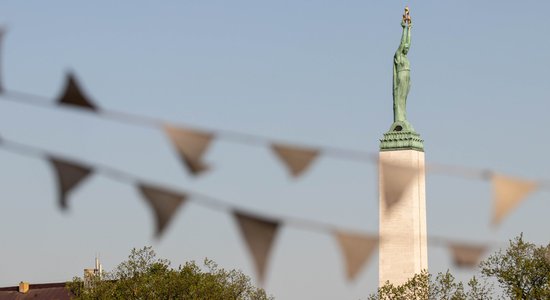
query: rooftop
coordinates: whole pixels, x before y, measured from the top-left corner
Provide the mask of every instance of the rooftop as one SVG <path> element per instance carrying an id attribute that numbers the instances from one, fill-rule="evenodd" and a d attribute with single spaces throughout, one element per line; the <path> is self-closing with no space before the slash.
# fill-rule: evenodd
<path id="1" fill-rule="evenodd" d="M 65 287 L 66 285 L 65 281 L 60 283 L 29 284 L 28 285 L 28 290 L 25 292 L 20 291 L 21 285 L 17 286 L 9 287 L 0 287 L 0 300 L 20 300 L 31 299 L 38 300 L 42 299 L 55 300 L 60 300 L 71 299 L 71 295 Z"/>

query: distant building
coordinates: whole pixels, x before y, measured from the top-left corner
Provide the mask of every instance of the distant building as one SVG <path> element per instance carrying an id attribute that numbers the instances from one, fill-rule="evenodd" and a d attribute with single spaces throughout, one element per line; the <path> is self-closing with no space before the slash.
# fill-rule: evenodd
<path id="1" fill-rule="evenodd" d="M 85 288 L 89 288 L 90 287 L 92 283 L 94 278 L 97 277 L 101 278 L 102 272 L 103 274 L 102 266 L 100 262 L 98 257 L 96 257 L 95 260 L 95 266 L 92 270 L 92 268 L 88 268 L 84 269 L 84 274 L 83 278 L 84 282 L 84 286 Z"/>
<path id="2" fill-rule="evenodd" d="M 19 286 L 7 287 L 0 287 L 0 300 L 25 300 L 29 299 L 38 300 L 68 300 L 74 297 L 66 287 L 66 282 L 55 283 L 33 284 L 21 281 Z M 94 268 L 88 268 L 84 269 L 84 276 L 83 278 L 85 287 L 89 287 L 94 276 L 101 276 L 102 272 L 102 266 L 98 258 L 96 256 Z"/>
<path id="3" fill-rule="evenodd" d="M 0 300 L 24 300 L 28 299 L 39 300 L 67 300 L 71 299 L 73 295 L 66 288 L 66 282 L 56 283 L 34 284 L 30 284 L 27 282 L 22 282 L 17 286 L 0 288 Z"/>

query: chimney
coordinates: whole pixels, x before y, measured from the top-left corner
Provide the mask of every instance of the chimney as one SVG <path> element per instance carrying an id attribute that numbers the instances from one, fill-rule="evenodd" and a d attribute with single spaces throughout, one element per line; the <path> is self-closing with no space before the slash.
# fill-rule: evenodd
<path id="1" fill-rule="evenodd" d="M 19 292 L 22 293 L 27 293 L 29 290 L 29 282 L 25 282 L 21 281 L 19 284 Z"/>

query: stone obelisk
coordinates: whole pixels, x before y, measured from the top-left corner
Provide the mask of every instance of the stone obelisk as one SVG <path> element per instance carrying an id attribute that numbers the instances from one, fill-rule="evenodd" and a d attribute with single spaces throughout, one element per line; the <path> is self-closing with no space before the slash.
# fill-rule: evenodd
<path id="1" fill-rule="evenodd" d="M 406 119 L 406 102 L 410 87 L 410 65 L 407 56 L 411 42 L 410 38 L 412 25 L 409 9 L 406 7 L 401 24 L 403 28 L 401 42 L 394 56 L 393 79 L 393 103 L 394 121 L 389 130 L 381 140 L 379 158 L 379 232 L 380 236 L 379 253 L 379 285 L 382 286 L 387 281 L 395 285 L 400 285 L 416 274 L 428 268 L 427 255 L 426 203 L 425 194 L 425 166 L 423 141 Z"/>

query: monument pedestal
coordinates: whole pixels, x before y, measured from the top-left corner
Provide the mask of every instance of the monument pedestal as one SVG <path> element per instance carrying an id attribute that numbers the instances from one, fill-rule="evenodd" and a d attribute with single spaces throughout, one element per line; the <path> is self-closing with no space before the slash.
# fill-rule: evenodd
<path id="1" fill-rule="evenodd" d="M 404 283 L 415 275 L 428 268 L 427 257 L 427 235 L 425 185 L 425 160 L 422 142 L 419 135 L 412 129 L 401 128 L 406 130 L 387 132 L 381 142 L 379 160 L 379 230 L 380 237 L 379 252 L 379 286 L 383 286 L 387 280 L 394 285 L 399 285 Z M 396 178 L 391 184 L 401 190 L 399 199 L 384 199 L 389 194 L 384 192 L 387 187 L 383 179 L 390 180 L 386 175 L 394 176 L 390 171 L 390 167 L 395 171 L 396 167 L 409 171 L 409 177 L 406 181 Z M 412 180 L 410 176 L 410 170 L 414 170 Z"/>

